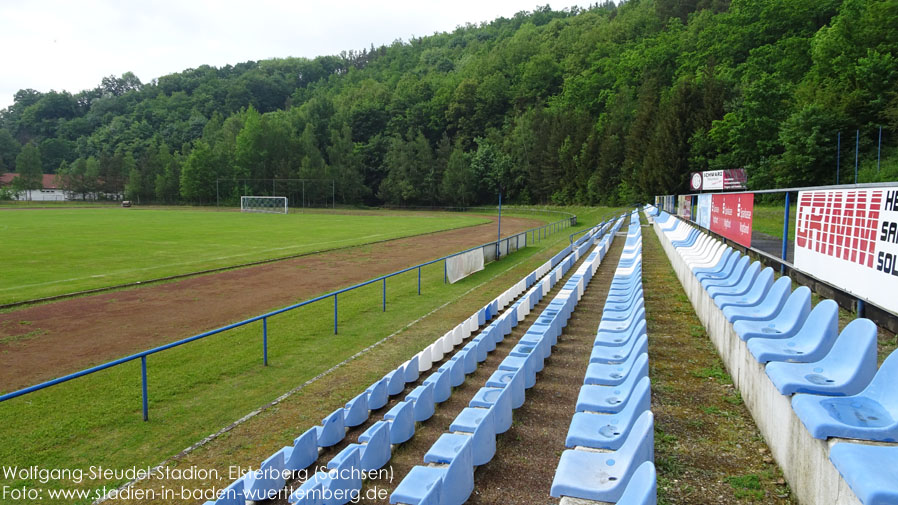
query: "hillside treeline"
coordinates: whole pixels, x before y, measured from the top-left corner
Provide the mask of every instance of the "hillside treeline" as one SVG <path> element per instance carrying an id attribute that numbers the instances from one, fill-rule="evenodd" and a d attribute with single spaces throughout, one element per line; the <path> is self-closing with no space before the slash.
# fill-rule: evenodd
<path id="1" fill-rule="evenodd" d="M 842 131 L 842 183 L 853 164 L 855 131 L 860 129 L 863 180 L 898 180 L 898 0 L 633 0 L 559 11 L 544 7 L 453 31 L 314 59 L 288 58 L 191 69 L 143 83 L 133 74 L 104 78 L 97 88 L 79 92 L 19 90 L 12 106 L 0 112 L 0 171 L 16 170 L 16 160 L 58 175 L 62 184 L 78 193 L 123 191 L 128 198 L 162 202 L 214 202 L 217 181 L 300 178 L 333 180 L 337 204 L 462 205 L 493 203 L 500 188 L 506 201 L 519 203 L 608 204 L 637 201 L 652 195 L 685 191 L 689 171 L 746 167 L 753 188 L 835 183 L 836 135 Z M 226 185 L 228 191 L 267 194 L 269 186 Z M 875 172 L 879 126 L 883 136 L 883 171 Z"/>

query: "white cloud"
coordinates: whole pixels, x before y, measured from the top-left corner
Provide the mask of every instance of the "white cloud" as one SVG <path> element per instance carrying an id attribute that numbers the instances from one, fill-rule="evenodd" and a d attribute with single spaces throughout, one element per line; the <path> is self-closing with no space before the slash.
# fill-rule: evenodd
<path id="1" fill-rule="evenodd" d="M 205 64 L 220 66 L 250 60 L 293 56 L 312 57 L 390 43 L 394 40 L 429 35 L 438 31 L 449 31 L 468 22 L 477 23 L 535 8 L 534 0 L 457 0 L 452 2 L 430 0 L 377 2 L 356 0 L 326 2 L 263 0 L 244 2 L 233 0 L 151 0 L 144 1 L 90 0 L 75 2 L 69 0 L 42 0 L 23 2 L 0 0 L 0 45 L 3 49 L 3 70 L 0 76 L 0 108 L 11 105 L 15 91 L 27 88 L 45 92 L 51 89 L 75 92 L 97 86 L 103 77 L 133 71 L 144 83 L 160 76 Z"/>

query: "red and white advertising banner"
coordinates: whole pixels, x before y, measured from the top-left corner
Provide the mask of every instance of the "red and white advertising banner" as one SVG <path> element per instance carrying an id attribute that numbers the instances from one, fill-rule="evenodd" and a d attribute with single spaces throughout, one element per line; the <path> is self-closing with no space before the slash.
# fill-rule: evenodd
<path id="1" fill-rule="evenodd" d="M 710 218 L 710 230 L 747 247 L 751 247 L 753 204 L 753 193 L 743 193 L 739 194 L 712 194 Z"/>
<path id="2" fill-rule="evenodd" d="M 898 298 L 894 294 L 898 283 L 898 187 L 886 188 L 799 192 L 796 225 L 794 263 L 797 268 L 851 293 L 864 298 L 892 312 L 898 313 Z"/>

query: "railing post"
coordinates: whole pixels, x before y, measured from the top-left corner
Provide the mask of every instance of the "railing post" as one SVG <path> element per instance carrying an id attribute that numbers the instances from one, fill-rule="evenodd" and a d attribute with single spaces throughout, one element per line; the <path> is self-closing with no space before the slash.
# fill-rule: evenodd
<path id="1" fill-rule="evenodd" d="M 857 317 L 861 318 L 865 317 L 865 304 L 863 300 L 859 299 L 857 299 L 856 305 Z"/>
<path id="2" fill-rule="evenodd" d="M 386 277 L 384 277 L 383 280 L 383 290 L 382 307 L 382 311 L 385 312 L 386 308 Z"/>
<path id="3" fill-rule="evenodd" d="M 338 332 L 338 305 L 337 296 L 335 293 L 334 298 L 334 334 L 336 335 Z"/>
<path id="4" fill-rule="evenodd" d="M 790 193 L 786 191 L 784 214 L 783 234 L 782 241 L 781 258 L 784 262 L 787 261 L 788 242 L 788 238 L 790 214 Z M 781 274 L 785 273 L 785 265 L 781 262 L 780 269 Z"/>
<path id="5" fill-rule="evenodd" d="M 141 366 L 142 388 L 142 401 L 143 419 L 145 422 L 148 421 L 148 401 L 147 378 L 147 373 L 146 356 L 141 356 Z"/>
<path id="6" fill-rule="evenodd" d="M 447 263 L 448 259 L 444 259 L 444 284 L 448 283 Z"/>
<path id="7" fill-rule="evenodd" d="M 422 294 L 421 293 L 421 267 L 419 267 L 418 270 L 418 295 Z"/>
<path id="8" fill-rule="evenodd" d="M 268 367 L 267 344 L 267 318 L 262 318 L 263 326 L 263 365 Z"/>

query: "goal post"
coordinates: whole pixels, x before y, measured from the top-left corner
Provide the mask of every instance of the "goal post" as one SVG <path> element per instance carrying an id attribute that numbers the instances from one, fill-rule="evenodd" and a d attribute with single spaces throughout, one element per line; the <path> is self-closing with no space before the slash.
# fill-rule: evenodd
<path id="1" fill-rule="evenodd" d="M 287 197 L 271 196 L 241 196 L 241 212 L 275 213 L 280 214 L 288 214 L 288 201 Z"/>

